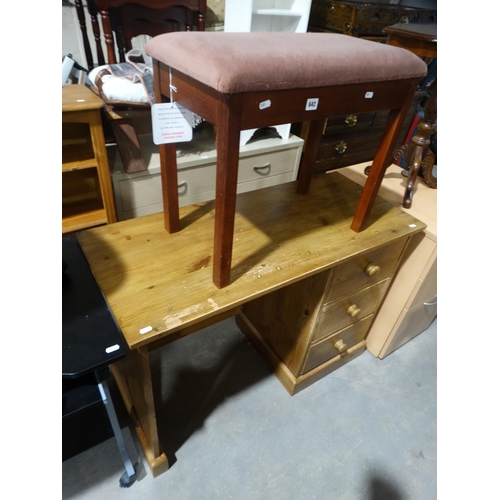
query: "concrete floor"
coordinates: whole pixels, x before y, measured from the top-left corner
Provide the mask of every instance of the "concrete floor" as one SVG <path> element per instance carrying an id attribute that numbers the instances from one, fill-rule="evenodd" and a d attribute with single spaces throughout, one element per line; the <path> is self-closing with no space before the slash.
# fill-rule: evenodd
<path id="1" fill-rule="evenodd" d="M 128 427 L 124 428 L 126 444 L 133 461 L 138 464 L 138 479 L 129 489 L 119 488 L 119 478 L 125 470 L 116 443 L 112 438 L 62 463 L 62 499 L 160 499 L 181 500 L 216 499 L 309 500 L 313 499 L 358 500 L 430 500 L 437 498 L 437 319 L 427 330 L 383 360 L 376 358 L 367 351 L 353 361 L 293 397 L 288 394 L 235 324 L 232 318 L 155 351 L 152 361 L 155 390 L 162 402 L 157 414 L 160 436 L 171 465 L 171 469 L 154 480 L 135 437 Z"/>

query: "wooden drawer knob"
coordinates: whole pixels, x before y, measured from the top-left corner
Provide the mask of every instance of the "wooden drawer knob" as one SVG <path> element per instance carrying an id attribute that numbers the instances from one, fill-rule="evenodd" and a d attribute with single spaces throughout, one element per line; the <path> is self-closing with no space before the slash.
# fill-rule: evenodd
<path id="1" fill-rule="evenodd" d="M 353 305 L 351 305 L 347 311 L 347 312 L 351 318 L 355 318 L 356 317 L 360 314 L 361 310 L 362 309 L 358 308 L 354 303 Z"/>
<path id="2" fill-rule="evenodd" d="M 338 351 L 340 353 L 344 352 L 347 348 L 348 347 L 346 343 L 341 339 L 336 342 L 335 342 L 334 346 Z"/>
<path id="3" fill-rule="evenodd" d="M 370 263 L 365 267 L 364 271 L 368 276 L 372 277 L 378 274 L 380 270 L 380 267 L 372 263 Z"/>

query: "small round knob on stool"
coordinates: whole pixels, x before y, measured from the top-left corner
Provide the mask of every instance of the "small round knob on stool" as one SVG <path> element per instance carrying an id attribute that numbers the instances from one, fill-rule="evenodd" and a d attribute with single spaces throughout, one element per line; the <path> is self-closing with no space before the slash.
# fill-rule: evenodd
<path id="1" fill-rule="evenodd" d="M 379 273 L 380 269 L 380 267 L 372 263 L 370 263 L 365 267 L 364 271 L 368 276 L 372 277 Z"/>
<path id="2" fill-rule="evenodd" d="M 353 305 L 351 305 L 347 311 L 351 318 L 355 318 L 356 317 L 360 314 L 361 310 L 362 309 L 358 308 L 354 303 Z"/>
<path id="3" fill-rule="evenodd" d="M 334 345 L 334 346 L 338 351 L 340 353 L 344 352 L 347 348 L 348 347 L 346 343 L 344 343 L 342 339 L 339 339 Z"/>

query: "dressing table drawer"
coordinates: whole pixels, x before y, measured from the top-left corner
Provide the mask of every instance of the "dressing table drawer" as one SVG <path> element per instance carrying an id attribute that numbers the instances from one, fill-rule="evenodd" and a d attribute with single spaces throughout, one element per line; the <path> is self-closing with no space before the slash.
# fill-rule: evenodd
<path id="1" fill-rule="evenodd" d="M 367 333 L 372 320 L 372 314 L 357 323 L 334 334 L 314 344 L 312 344 L 308 352 L 302 372 L 304 374 L 337 356 L 345 352 L 350 348 L 363 341 Z"/>
<path id="2" fill-rule="evenodd" d="M 396 268 L 406 243 L 407 242 L 399 240 L 394 243 L 377 249 L 355 257 L 346 263 L 338 266 L 332 274 L 332 278 L 325 296 L 325 304 L 329 303 L 340 296 L 348 294 L 363 287 L 370 286 L 376 283 L 384 280 L 392 276 Z"/>
<path id="3" fill-rule="evenodd" d="M 378 308 L 387 290 L 390 280 L 386 280 L 370 287 L 363 289 L 355 294 L 346 296 L 341 299 L 324 306 L 320 314 L 312 339 L 314 341 L 357 322 L 371 314 Z"/>

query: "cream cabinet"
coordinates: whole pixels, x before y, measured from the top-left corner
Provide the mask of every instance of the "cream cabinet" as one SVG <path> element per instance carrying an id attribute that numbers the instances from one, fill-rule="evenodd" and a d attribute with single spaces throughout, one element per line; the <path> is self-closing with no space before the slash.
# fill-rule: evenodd
<path id="1" fill-rule="evenodd" d="M 139 137 L 144 156 L 147 160 L 148 170 L 127 175 L 116 147 L 108 148 L 118 220 L 124 220 L 163 211 L 160 162 L 158 148 L 147 134 Z M 273 138 L 265 138 L 240 147 L 240 159 L 238 175 L 238 194 L 296 180 L 304 140 L 292 135 L 288 140 Z M 212 127 L 207 124 L 202 132 L 195 132 L 193 142 L 177 143 L 178 189 L 180 207 L 215 199 L 216 161 L 217 157 Z"/>
<path id="2" fill-rule="evenodd" d="M 437 315 L 437 190 L 431 188 L 418 177 L 413 198 L 412 206 L 409 210 L 402 207 L 406 179 L 401 174 L 401 168 L 391 165 L 387 170 L 378 195 L 426 224 L 425 231 L 413 236 L 403 256 L 401 265 L 380 308 L 367 336 L 367 349 L 376 356 L 382 359 L 429 327 Z M 366 179 L 364 168 L 371 164 L 368 162 L 337 170 L 342 174 L 363 186 Z"/>

